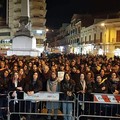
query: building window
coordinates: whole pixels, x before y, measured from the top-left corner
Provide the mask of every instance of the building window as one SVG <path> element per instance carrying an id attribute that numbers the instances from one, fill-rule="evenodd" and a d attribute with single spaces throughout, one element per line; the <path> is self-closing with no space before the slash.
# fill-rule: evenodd
<path id="1" fill-rule="evenodd" d="M 94 43 L 96 43 L 96 34 L 94 34 Z"/>
<path id="2" fill-rule="evenodd" d="M 89 35 L 89 43 L 91 43 L 91 35 Z"/>
<path id="3" fill-rule="evenodd" d="M 2 32 L 1 31 L 0 36 L 10 36 L 10 32 Z"/>
<path id="4" fill-rule="evenodd" d="M 85 44 L 87 40 L 87 36 L 85 36 Z"/>
<path id="5" fill-rule="evenodd" d="M 83 41 L 83 37 L 82 36 L 80 42 L 82 45 Z"/>
<path id="6" fill-rule="evenodd" d="M 102 31 L 100 34 L 100 44 L 102 41 Z"/>
<path id="7" fill-rule="evenodd" d="M 120 42 L 120 31 L 119 29 L 116 33 L 116 42 Z"/>

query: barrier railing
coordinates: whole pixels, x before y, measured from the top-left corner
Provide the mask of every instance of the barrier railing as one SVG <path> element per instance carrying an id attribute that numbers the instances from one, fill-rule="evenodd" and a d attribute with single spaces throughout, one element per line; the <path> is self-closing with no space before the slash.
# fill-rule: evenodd
<path id="1" fill-rule="evenodd" d="M 77 114 L 76 116 L 77 120 L 82 120 L 86 118 L 87 119 L 93 120 L 95 118 L 106 119 L 104 120 L 111 119 L 120 119 L 120 95 L 107 94 L 93 93 L 91 94 L 79 94 L 77 97 Z"/>
<path id="2" fill-rule="evenodd" d="M 59 92 L 51 93 L 53 92 L 39 92 L 34 94 L 30 96 L 23 92 L 17 93 L 17 97 L 16 95 L 13 99 L 12 94 L 12 93 L 11 91 L 8 95 L 8 120 L 10 120 L 12 118 L 16 118 L 16 119 L 24 116 L 27 120 L 32 119 L 30 118 L 36 119 L 42 116 L 43 117 L 47 117 L 49 120 L 52 116 L 55 119 L 57 119 L 57 117 L 63 117 L 61 118 L 67 117 L 71 117 L 72 120 L 75 120 L 76 116 L 75 115 L 75 110 L 76 106 L 75 105 L 76 101 L 76 97 L 74 94 L 73 99 L 74 100 L 66 100 L 62 99 L 62 97 L 63 93 Z M 67 113 L 64 108 L 66 106 L 68 106 L 68 109 L 66 110 L 70 110 L 71 108 L 71 113 Z"/>
<path id="3" fill-rule="evenodd" d="M 0 94 L 0 119 L 7 119 L 7 113 L 8 109 L 7 102 L 8 98 L 6 97 L 9 95 L 5 94 Z"/>
<path id="4" fill-rule="evenodd" d="M 4 107 L 7 108 L 8 108 L 8 120 L 10 120 L 11 117 L 19 118 L 24 116 L 25 117 L 29 120 L 31 118 L 30 117 L 34 119 L 41 117 L 41 116 L 46 118 L 52 118 L 50 117 L 56 118 L 60 117 L 62 119 L 65 117 L 71 117 L 72 120 L 76 120 L 75 119 L 79 120 L 88 119 L 93 120 L 93 118 L 98 118 L 107 120 L 108 119 L 120 119 L 120 95 L 106 94 L 95 93 L 89 94 L 78 94 L 76 99 L 76 95 L 74 95 L 74 99 L 72 100 L 65 100 L 61 99 L 63 94 L 64 93 L 58 93 L 40 92 L 35 94 L 31 96 L 29 96 L 25 93 L 23 92 L 17 93 L 17 97 L 11 97 L 12 93 L 11 91 L 8 95 L 8 107 Z M 68 109 L 72 109 L 72 113 L 67 113 L 64 108 L 67 104 L 68 105 Z M 71 106 L 72 104 L 72 107 L 69 106 Z"/>

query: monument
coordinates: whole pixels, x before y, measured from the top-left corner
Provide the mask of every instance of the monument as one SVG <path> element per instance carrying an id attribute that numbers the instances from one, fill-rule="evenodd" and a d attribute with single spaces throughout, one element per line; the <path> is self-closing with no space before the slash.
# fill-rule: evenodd
<path id="1" fill-rule="evenodd" d="M 36 39 L 32 34 L 31 30 L 30 29 L 30 15 L 28 14 L 30 14 L 29 10 L 30 12 L 29 7 L 29 0 L 21 0 L 21 15 L 19 23 L 20 21 L 20 27 L 19 29 L 15 34 L 12 40 L 12 49 L 8 50 L 7 53 L 8 56 L 14 55 L 23 56 L 39 56 L 41 52 L 36 49 Z"/>

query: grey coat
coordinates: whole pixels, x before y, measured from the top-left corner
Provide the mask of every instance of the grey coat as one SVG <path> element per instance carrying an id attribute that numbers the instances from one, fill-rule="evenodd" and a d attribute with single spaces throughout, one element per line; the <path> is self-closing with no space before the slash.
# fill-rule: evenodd
<path id="1" fill-rule="evenodd" d="M 51 81 L 50 78 L 47 82 L 47 91 L 49 92 L 59 92 L 60 91 L 60 87 L 59 83 L 57 79 L 55 81 Z M 48 101 L 46 105 L 47 109 L 58 109 L 59 107 L 59 103 L 58 102 L 54 102 L 50 101 L 51 102 Z M 53 93 L 53 94 L 54 94 L 55 93 Z"/>

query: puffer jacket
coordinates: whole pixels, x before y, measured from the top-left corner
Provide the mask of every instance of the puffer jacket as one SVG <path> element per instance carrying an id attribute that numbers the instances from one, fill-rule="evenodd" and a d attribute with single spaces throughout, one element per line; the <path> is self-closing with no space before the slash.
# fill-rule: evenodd
<path id="1" fill-rule="evenodd" d="M 75 91 L 75 81 L 71 79 L 68 81 L 65 80 L 61 81 L 61 92 L 63 92 L 62 97 L 61 95 L 61 99 L 66 100 L 73 100 L 74 96 L 74 94 L 73 94 Z M 68 91 L 72 93 L 71 97 L 70 95 L 69 97 L 67 94 Z"/>

